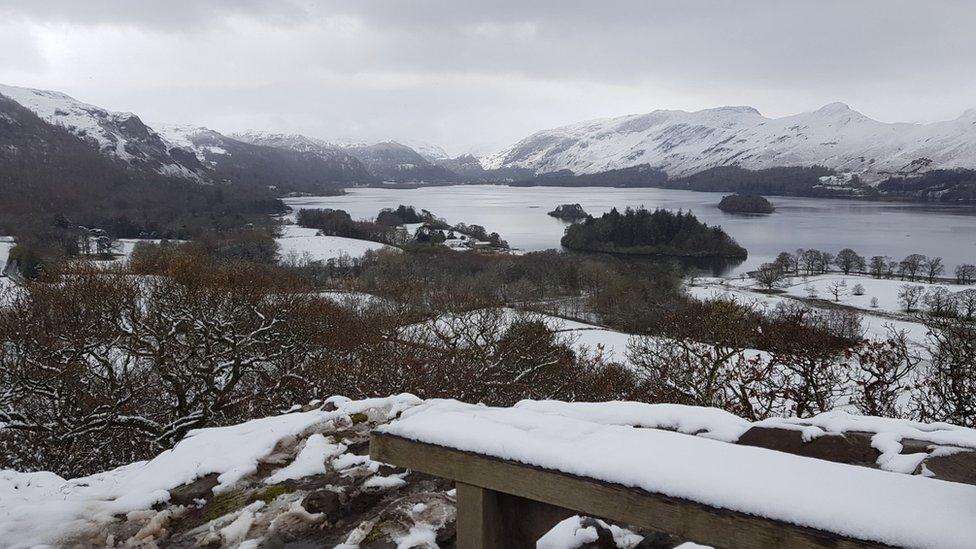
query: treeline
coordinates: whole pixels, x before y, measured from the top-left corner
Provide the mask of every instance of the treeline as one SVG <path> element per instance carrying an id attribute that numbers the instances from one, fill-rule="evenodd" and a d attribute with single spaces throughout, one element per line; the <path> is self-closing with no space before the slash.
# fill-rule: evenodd
<path id="1" fill-rule="evenodd" d="M 613 187 L 665 187 L 668 179 L 667 174 L 659 169 L 653 168 L 645 164 L 636 166 L 612 170 L 591 174 L 576 174 L 569 170 L 562 170 L 555 172 L 541 174 L 508 184 L 520 187 L 537 186 L 553 186 L 576 187 L 596 186 Z"/>
<path id="2" fill-rule="evenodd" d="M 779 167 L 757 170 L 749 170 L 734 166 L 722 166 L 713 168 L 688 176 L 670 179 L 667 184 L 668 188 L 715 192 L 734 192 L 740 194 L 790 196 L 822 197 L 849 196 L 852 192 L 848 189 L 823 186 L 820 177 L 835 175 L 834 171 L 823 166 L 805 167 Z M 855 187 L 860 184 L 855 180 L 850 186 Z"/>
<path id="3" fill-rule="evenodd" d="M 896 176 L 890 177 L 878 184 L 876 188 L 879 193 L 888 196 L 945 202 L 967 202 L 976 201 L 976 170 L 960 169 L 948 170 L 944 169 L 934 170 L 911 176 Z"/>
<path id="4" fill-rule="evenodd" d="M 666 402 L 718 407 L 752 419 L 781 415 L 805 417 L 832 409 L 838 402 L 847 402 L 862 414 L 930 421 L 945 421 L 964 426 L 976 426 L 976 322 L 957 318 L 924 317 L 929 331 L 922 351 L 902 333 L 892 330 L 887 339 L 846 344 L 808 323 L 812 310 L 800 305 L 779 305 L 770 316 L 785 324 L 794 323 L 792 328 L 767 337 L 768 353 L 750 352 L 743 336 L 766 326 L 754 324 L 747 306 L 725 300 L 725 308 L 707 305 L 697 319 L 683 318 L 689 332 L 676 331 L 673 338 L 644 337 L 632 339 L 628 353 L 641 386 Z"/>
<path id="5" fill-rule="evenodd" d="M 673 212 L 661 209 L 652 210 L 627 208 L 622 214 L 615 208 L 598 218 L 588 217 L 584 222 L 568 226 L 560 243 L 571 250 L 636 254 L 708 257 L 706 256 L 736 258 L 745 257 L 747 252 L 719 227 L 711 227 L 700 221 L 690 212 Z"/>
<path id="6" fill-rule="evenodd" d="M 346 211 L 333 209 L 300 209 L 296 215 L 296 222 L 301 227 L 317 229 L 324 235 L 345 237 L 372 241 L 395 245 L 404 243 L 403 235 L 398 235 L 395 227 L 385 223 L 358 220 L 353 220 Z"/>
<path id="7" fill-rule="evenodd" d="M 442 219 L 435 217 L 430 211 L 422 210 L 418 213 L 413 206 L 400 205 L 397 209 L 386 208 L 380 211 L 375 221 L 355 221 L 345 210 L 323 209 L 301 209 L 296 216 L 296 221 L 299 226 L 317 229 L 324 235 L 338 236 L 368 240 L 399 246 L 408 245 L 411 235 L 415 243 L 423 244 L 440 244 L 449 239 L 459 238 L 457 232 L 465 239 L 469 238 L 488 243 L 492 248 L 508 249 L 510 245 L 495 232 L 489 233 L 482 225 L 459 223 L 452 226 Z M 423 226 L 417 228 L 414 235 L 407 234 L 400 226 L 422 222 Z"/>
<path id="8" fill-rule="evenodd" d="M 401 204 L 395 209 L 385 208 L 380 211 L 376 218 L 376 222 L 380 224 L 391 226 L 420 223 L 438 223 L 438 221 L 430 211 L 422 210 L 418 213 L 413 206 L 406 206 Z M 446 223 L 440 222 L 443 226 L 437 228 L 446 228 Z"/>
<path id="9" fill-rule="evenodd" d="M 877 255 L 866 258 L 849 247 L 841 250 L 835 255 L 829 252 L 813 249 L 804 250 L 800 249 L 795 252 L 781 252 L 771 264 L 785 275 L 816 274 L 825 274 L 833 270 L 848 274 L 854 273 L 867 274 L 876 278 L 898 278 L 911 281 L 925 280 L 931 283 L 941 279 L 947 270 L 942 257 L 913 253 L 898 261 L 889 256 Z M 953 271 L 955 282 L 959 284 L 970 284 L 976 281 L 976 264 L 959 264 Z"/>
<path id="10" fill-rule="evenodd" d="M 856 175 L 844 186 L 825 185 L 820 181 L 821 177 L 836 175 L 834 170 L 822 166 L 804 167 L 778 167 L 756 170 L 749 170 L 735 166 L 721 166 L 704 170 L 689 176 L 671 177 L 663 171 L 645 164 L 631 167 L 590 174 L 574 174 L 570 169 L 542 174 L 509 184 L 513 186 L 562 186 L 571 187 L 594 186 L 621 187 L 650 187 L 712 192 L 733 192 L 741 194 L 787 196 L 822 197 L 838 197 L 858 195 L 868 193 L 870 189 L 862 185 Z"/>

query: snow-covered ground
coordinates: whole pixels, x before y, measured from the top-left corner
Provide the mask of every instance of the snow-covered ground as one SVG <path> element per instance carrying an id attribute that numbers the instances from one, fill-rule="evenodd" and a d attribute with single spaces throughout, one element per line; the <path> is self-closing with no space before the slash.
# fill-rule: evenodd
<path id="1" fill-rule="evenodd" d="M 567 341 L 579 354 L 621 364 L 628 367 L 632 365 L 627 356 L 628 343 L 635 335 L 600 326 L 535 312 L 527 312 L 509 308 L 472 311 L 465 313 L 444 315 L 437 319 L 405 327 L 403 332 L 416 337 L 427 337 L 433 345 L 440 341 L 439 336 L 457 337 L 462 343 L 482 334 L 479 330 L 488 326 L 503 331 L 515 320 L 520 317 L 532 320 L 538 320 L 544 323 Z M 744 354 L 747 359 L 757 355 L 767 359 L 769 354 L 759 350 L 747 349 Z M 452 332 L 459 329 L 470 330 L 470 332 L 460 333 Z"/>
<path id="2" fill-rule="evenodd" d="M 366 453 L 371 429 L 405 437 L 692 500 L 704 504 L 895 545 L 918 547 L 971 547 L 976 531 L 972 516 L 976 485 L 925 467 L 949 456 L 976 449 L 976 430 L 940 423 L 929 424 L 832 412 L 805 419 L 776 418 L 754 423 L 719 409 L 667 404 L 523 401 L 510 408 L 494 408 L 448 400 L 425 400 L 405 394 L 354 401 L 334 396 L 284 413 L 229 426 L 197 430 L 153 459 L 70 480 L 49 472 L 0 471 L 0 547 L 15 549 L 39 546 L 91 547 L 174 546 L 256 547 L 275 542 L 325 538 L 343 540 L 339 547 L 353 549 L 368 540 L 385 540 L 399 547 L 431 548 L 451 537 L 456 496 L 448 481 L 435 481 L 371 460 Z M 804 443 L 852 432 L 871 435 L 870 444 L 879 451 L 876 468 L 804 457 L 739 441 L 753 428 L 800 432 Z M 568 549 L 594 539 L 597 527 L 611 532 L 617 548 L 635 547 L 642 534 L 583 517 L 575 517 L 552 528 L 538 546 Z M 906 440 L 912 440 L 914 451 L 902 453 Z"/>
<path id="3" fill-rule="evenodd" d="M 905 284 L 920 285 L 927 291 L 937 288 L 943 288 L 952 293 L 975 288 L 976 285 L 962 285 L 904 281 L 897 279 L 878 279 L 866 276 L 833 274 L 805 277 L 793 277 L 787 280 L 781 288 L 787 295 L 806 298 L 812 294 L 821 299 L 865 310 L 897 314 L 902 313 L 903 309 L 898 300 L 899 289 Z M 834 284 L 840 285 L 839 299 L 836 299 L 831 290 Z M 854 288 L 858 285 L 863 286 L 863 295 L 854 295 Z M 871 306 L 872 299 L 877 299 L 877 307 Z"/>
<path id="4" fill-rule="evenodd" d="M 307 256 L 312 261 L 326 261 L 343 257 L 359 258 L 365 255 L 367 251 L 388 250 L 396 250 L 397 248 L 376 242 L 336 236 L 323 236 L 317 235 L 318 230 L 291 225 L 282 225 L 282 236 L 276 239 L 279 246 L 279 255 L 283 260 L 292 257 L 299 259 Z"/>
<path id="5" fill-rule="evenodd" d="M 317 293 L 319 296 L 345 308 L 353 310 L 360 310 L 372 306 L 377 306 L 394 305 L 391 301 L 375 295 L 363 292 L 340 290 L 328 290 Z"/>
<path id="6" fill-rule="evenodd" d="M 148 461 L 135 463 L 91 476 L 68 480 L 49 472 L 22 473 L 8 470 L 0 471 L 0 546 L 7 548 L 46 546 L 97 546 L 89 543 L 67 543 L 78 537 L 104 535 L 104 530 L 117 522 L 119 516 L 135 517 L 157 504 L 164 504 L 171 499 L 171 490 L 207 475 L 216 474 L 216 485 L 206 492 L 207 498 L 231 493 L 242 480 L 255 474 L 260 461 L 272 454 L 280 444 L 295 444 L 307 437 L 304 447 L 290 464 L 279 469 L 272 475 L 293 478 L 317 473 L 307 453 L 315 450 L 321 466 L 330 454 L 343 454 L 343 463 L 332 465 L 337 470 L 367 463 L 362 457 L 344 453 L 347 448 L 321 443 L 322 434 L 351 426 L 350 415 L 366 414 L 370 420 L 386 421 L 405 409 L 418 404 L 420 400 L 410 394 L 355 402 L 336 396 L 325 402 L 333 404 L 333 412 L 319 409 L 258 419 L 237 425 L 193 431 L 173 448 Z M 252 526 L 250 521 L 232 544 L 226 540 L 235 529 L 219 532 L 218 541 L 224 541 L 223 547 L 237 547 Z M 264 505 L 243 511 L 253 515 Z"/>
<path id="7" fill-rule="evenodd" d="M 13 237 L 7 236 L 0 236 L 0 272 L 2 272 L 5 265 L 8 259 L 9 251 L 15 244 Z"/>
<path id="8" fill-rule="evenodd" d="M 600 355 L 606 360 L 628 364 L 626 354 L 628 341 L 631 335 L 602 327 L 539 313 L 529 313 L 509 308 L 502 308 L 444 315 L 437 319 L 408 326 L 403 329 L 403 333 L 414 337 L 427 338 L 434 344 L 440 340 L 439 335 L 458 338 L 462 342 L 473 339 L 482 335 L 479 329 L 489 327 L 495 330 L 504 330 L 519 317 L 543 322 L 551 329 L 571 343 L 578 352 L 593 356 Z M 463 333 L 457 331 L 462 329 L 472 331 Z"/>
<path id="9" fill-rule="evenodd" d="M 751 279 L 700 278 L 684 288 L 691 297 L 698 299 L 733 299 L 741 303 L 754 305 L 760 309 L 771 310 L 781 303 L 787 303 L 811 297 L 808 288 L 814 288 L 818 299 L 834 301 L 833 295 L 828 292 L 828 286 L 834 282 L 845 281 L 844 295 L 835 303 L 863 310 L 864 316 L 863 325 L 866 337 L 873 339 L 886 339 L 892 329 L 906 333 L 912 341 L 923 342 L 927 333 L 926 326 L 901 312 L 897 297 L 898 291 L 905 281 L 878 279 L 863 276 L 819 275 L 791 278 L 782 288 L 783 294 L 770 294 L 758 291 L 758 285 Z M 942 285 L 954 293 L 974 286 L 911 283 L 924 285 L 926 290 Z M 862 296 L 853 296 L 853 288 L 860 283 L 866 291 Z M 871 307 L 872 296 L 878 298 L 878 307 Z"/>
<path id="10" fill-rule="evenodd" d="M 524 402 L 513 408 L 493 408 L 451 401 L 431 401 L 406 411 L 397 422 L 378 428 L 383 432 L 427 443 L 444 446 L 690 500 L 707 505 L 898 546 L 938 548 L 969 548 L 976 537 L 976 521 L 972 520 L 976 486 L 798 456 L 792 454 L 643 426 L 661 414 L 656 406 L 633 403 L 580 404 Z M 701 423 L 701 409 L 663 405 L 664 414 L 691 423 Z M 958 442 L 976 443 L 976 431 L 948 426 L 944 429 Z M 865 420 L 865 426 L 894 431 L 895 419 L 880 424 Z M 738 423 L 731 414 L 717 420 L 718 425 Z M 804 428 L 818 436 L 825 432 L 818 426 Z"/>

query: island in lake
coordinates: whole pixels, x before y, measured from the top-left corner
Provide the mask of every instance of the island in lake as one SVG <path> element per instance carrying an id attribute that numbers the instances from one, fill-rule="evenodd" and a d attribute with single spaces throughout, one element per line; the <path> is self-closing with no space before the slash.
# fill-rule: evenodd
<path id="1" fill-rule="evenodd" d="M 548 212 L 548 215 L 566 221 L 577 221 L 585 219 L 589 216 L 583 209 L 580 204 L 576 203 L 577 204 L 563 204 L 559 206 L 552 211 Z"/>
<path id="2" fill-rule="evenodd" d="M 717 207 L 725 212 L 738 213 L 768 214 L 773 212 L 775 208 L 767 199 L 758 195 L 738 194 L 724 196 Z"/>
<path id="3" fill-rule="evenodd" d="M 700 221 L 691 212 L 660 210 L 649 211 L 643 208 L 637 209 L 628 208 L 622 213 L 615 208 L 598 218 L 588 217 L 585 221 L 567 227 L 560 244 L 571 250 L 639 255 L 659 255 L 683 257 L 702 257 L 747 258 L 747 251 L 719 227 L 711 227 Z"/>

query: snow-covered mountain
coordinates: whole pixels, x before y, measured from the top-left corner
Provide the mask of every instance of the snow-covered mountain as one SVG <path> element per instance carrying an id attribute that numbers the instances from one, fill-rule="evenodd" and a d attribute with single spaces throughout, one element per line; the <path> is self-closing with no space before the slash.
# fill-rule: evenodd
<path id="1" fill-rule="evenodd" d="M 145 124 L 136 114 L 115 112 L 79 101 L 61 92 L 0 85 L 0 94 L 32 112 L 44 122 L 65 129 L 103 156 L 131 168 L 137 174 L 176 177 L 202 183 L 246 183 L 263 187 L 274 186 L 287 191 L 321 192 L 354 183 L 374 180 L 359 160 L 341 148 L 318 144 L 285 146 L 280 143 L 284 136 L 275 139 L 268 133 L 261 139 L 251 135 L 248 142 L 226 136 L 209 128 L 187 125 Z"/>
<path id="2" fill-rule="evenodd" d="M 357 159 L 343 151 L 301 136 L 292 136 L 251 132 L 230 137 L 208 128 L 199 126 L 157 124 L 159 132 L 167 142 L 180 149 L 189 151 L 212 172 L 215 180 L 277 186 L 286 191 L 318 192 L 354 183 L 369 182 L 375 180 Z"/>
<path id="3" fill-rule="evenodd" d="M 435 164 L 441 161 L 446 160 L 451 158 L 449 154 L 442 148 L 435 144 L 414 140 L 397 138 L 392 140 L 392 142 L 404 145 L 411 148 L 428 161 Z"/>
<path id="4" fill-rule="evenodd" d="M 821 165 L 838 170 L 864 174 L 866 180 L 876 180 L 890 174 L 908 174 L 939 168 L 976 168 L 976 110 L 969 110 L 955 120 L 925 124 L 878 122 L 841 103 L 832 103 L 815 111 L 779 118 L 767 118 L 751 107 L 723 107 L 694 112 L 658 110 L 651 113 L 588 121 L 535 133 L 505 150 L 480 158 L 485 168 L 518 167 L 545 173 L 568 169 L 576 173 L 594 173 L 644 164 L 660 168 L 672 176 L 690 175 L 713 167 L 733 165 L 748 169 Z"/>
<path id="5" fill-rule="evenodd" d="M 319 139 L 297 134 L 276 133 L 250 130 L 244 132 L 234 133 L 229 136 L 234 139 L 250 144 L 294 151 L 300 153 L 314 155 L 330 165 L 332 170 L 343 173 L 349 181 L 367 181 L 373 178 L 366 168 L 357 158 L 346 151 L 344 146 L 329 143 Z"/>
<path id="6" fill-rule="evenodd" d="M 360 160 L 373 175 L 386 181 L 407 182 L 423 181 L 428 182 L 446 182 L 457 181 L 457 175 L 446 168 L 434 164 L 412 148 L 397 142 L 390 141 L 366 145 L 367 144 L 350 145 L 345 148 L 347 152 Z"/>
<path id="7" fill-rule="evenodd" d="M 65 128 L 103 154 L 125 162 L 134 168 L 148 170 L 164 175 L 201 181 L 206 179 L 206 170 L 196 159 L 179 151 L 172 151 L 172 144 L 168 143 L 134 114 L 111 111 L 79 101 L 61 92 L 31 89 L 0 84 L 0 93 L 34 113 L 45 122 Z"/>
<path id="8" fill-rule="evenodd" d="M 361 164 L 367 176 L 388 181 L 405 182 L 417 182 L 421 181 L 440 182 L 457 180 L 456 174 L 439 164 L 450 159 L 446 152 L 438 146 L 419 142 L 409 145 L 403 140 L 396 140 L 374 143 L 370 143 L 348 139 L 325 140 L 298 134 L 283 134 L 249 130 L 241 133 L 232 134 L 232 137 L 249 143 L 315 154 L 328 160 L 338 162 L 341 157 Z"/>

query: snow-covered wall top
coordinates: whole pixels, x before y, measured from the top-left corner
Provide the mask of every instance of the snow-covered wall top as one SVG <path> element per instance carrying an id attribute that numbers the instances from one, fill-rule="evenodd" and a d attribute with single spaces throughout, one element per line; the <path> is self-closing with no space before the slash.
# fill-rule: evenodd
<path id="1" fill-rule="evenodd" d="M 535 133 L 507 149 L 481 158 L 484 168 L 521 167 L 544 173 L 567 169 L 577 173 L 593 173 L 643 164 L 663 168 L 671 177 L 688 175 L 718 166 L 736 165 L 748 169 L 760 169 L 773 167 L 822 165 L 842 171 L 862 173 L 870 180 L 892 173 L 909 173 L 938 168 L 976 168 L 976 109 L 969 110 L 955 120 L 925 124 L 878 122 L 841 103 L 832 103 L 815 111 L 779 118 L 767 118 L 751 107 L 722 107 L 694 112 L 658 110 L 651 113 L 588 121 Z"/>
<path id="2" fill-rule="evenodd" d="M 737 431 L 749 429 L 746 421 L 716 409 L 620 402 L 581 404 L 525 401 L 512 408 L 495 408 L 446 400 L 433 400 L 404 412 L 400 420 L 377 429 L 392 435 L 637 488 L 718 507 L 895 546 L 940 548 L 971 547 L 976 535 L 976 523 L 972 519 L 976 486 L 884 471 L 723 442 Z M 829 414 L 812 418 L 804 430 L 804 436 L 824 436 L 831 427 L 888 434 L 914 432 L 927 437 L 936 432 L 972 442 L 973 430 L 944 425 L 911 424 L 897 420 Z M 801 428 L 799 422 L 775 421 L 775 426 Z M 688 436 L 703 429 L 711 436 Z M 654 428 L 667 425 L 679 432 Z"/>

